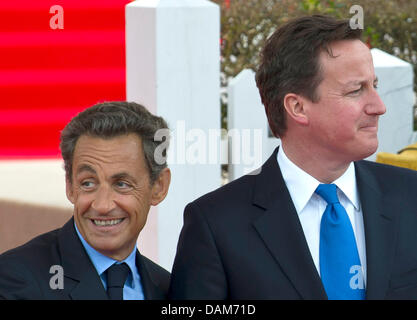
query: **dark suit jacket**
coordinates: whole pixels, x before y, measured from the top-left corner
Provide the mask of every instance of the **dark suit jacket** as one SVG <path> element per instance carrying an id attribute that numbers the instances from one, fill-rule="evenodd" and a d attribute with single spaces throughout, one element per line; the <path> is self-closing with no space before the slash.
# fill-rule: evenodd
<path id="1" fill-rule="evenodd" d="M 107 295 L 99 276 L 85 250 L 75 231 L 73 218 L 61 228 L 44 234 L 19 247 L 0 255 L 0 298 L 7 299 L 46 299 L 50 300 L 63 299 L 85 300 L 90 299 L 108 299 Z M 136 264 L 141 278 L 145 299 L 165 299 L 169 284 L 169 272 L 159 266 L 137 252 Z M 64 275 L 64 289 L 51 289 L 50 280 L 57 272 L 50 273 L 50 268 L 54 265 L 62 266 Z"/>
<path id="2" fill-rule="evenodd" d="M 277 149 L 262 167 L 260 174 L 244 176 L 194 201 L 185 207 L 184 220 L 171 277 L 170 297 L 174 299 L 327 299 L 326 294 L 310 253 L 299 219 L 277 162 Z M 354 164 L 363 213 L 365 233 L 367 268 L 367 299 L 417 299 L 417 172 L 409 170 L 365 161 L 359 161 Z"/>

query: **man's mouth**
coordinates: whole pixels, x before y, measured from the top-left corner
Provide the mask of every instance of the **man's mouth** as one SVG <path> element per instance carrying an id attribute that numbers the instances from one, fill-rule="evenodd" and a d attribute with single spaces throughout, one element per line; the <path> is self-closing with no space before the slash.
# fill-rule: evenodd
<path id="1" fill-rule="evenodd" d="M 116 225 L 120 223 L 125 219 L 123 218 L 119 219 L 103 220 L 96 219 L 92 219 L 93 223 L 97 226 L 111 226 Z"/>
<path id="2" fill-rule="evenodd" d="M 379 129 L 378 128 L 376 125 L 369 125 L 361 127 L 361 130 L 375 132 Z"/>
<path id="3" fill-rule="evenodd" d="M 360 129 L 365 130 L 372 131 L 376 131 L 378 128 L 378 122 L 376 121 L 369 121 L 371 122 L 363 123 L 360 127 Z"/>

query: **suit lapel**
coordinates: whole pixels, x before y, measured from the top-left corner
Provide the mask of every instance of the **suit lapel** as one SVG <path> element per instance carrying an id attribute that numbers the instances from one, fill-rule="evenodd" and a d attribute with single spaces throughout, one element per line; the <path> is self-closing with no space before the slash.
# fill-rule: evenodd
<path id="1" fill-rule="evenodd" d="M 285 184 L 277 162 L 278 147 L 272 155 L 264 165 L 261 172 L 256 176 L 256 180 L 253 200 L 253 204 L 264 209 L 265 213 L 253 222 L 254 226 L 267 247 L 288 278 L 302 298 L 307 299 L 326 299 L 327 297 L 311 256 L 299 219 L 287 188 Z"/>
<path id="2" fill-rule="evenodd" d="M 59 235 L 59 245 L 61 254 L 65 280 L 64 284 L 70 288 L 64 288 L 64 290 L 68 290 L 69 297 L 75 300 L 103 300 L 108 299 L 107 295 L 100 278 L 89 258 L 76 233 L 74 226 L 74 222 L 73 218 L 63 226 Z"/>
<path id="3" fill-rule="evenodd" d="M 59 245 L 62 258 L 62 264 L 64 271 L 65 285 L 70 298 L 76 300 L 107 300 L 108 297 L 100 278 L 94 266 L 90 260 L 75 231 L 73 218 L 62 227 L 59 236 Z M 148 269 L 146 259 L 137 250 L 136 259 L 136 263 L 141 279 L 144 295 L 146 300 L 153 299 L 165 300 L 165 295 L 153 279 L 151 274 Z"/>
<path id="4" fill-rule="evenodd" d="M 357 184 L 361 201 L 364 222 L 366 247 L 367 281 L 367 299 L 383 299 L 387 290 L 389 283 L 390 267 L 393 261 L 396 235 L 395 232 L 395 214 L 400 206 L 398 202 L 383 195 L 379 185 L 375 177 L 366 166 L 366 161 L 360 161 L 355 164 Z"/>
<path id="5" fill-rule="evenodd" d="M 309 299 L 323 299 L 327 297 L 309 251 L 299 219 L 277 163 L 276 157 L 277 149 L 264 165 L 261 172 L 256 178 L 256 183 L 254 191 L 253 204 L 266 210 L 253 224 L 267 247 L 302 298 Z M 355 163 L 356 176 L 363 214 L 364 221 L 367 263 L 367 299 L 384 299 L 389 284 L 390 268 L 393 262 L 396 236 L 396 214 L 401 206 L 401 199 L 386 198 L 383 193 L 380 186 L 375 177 L 366 165 L 366 161 L 360 161 Z"/>

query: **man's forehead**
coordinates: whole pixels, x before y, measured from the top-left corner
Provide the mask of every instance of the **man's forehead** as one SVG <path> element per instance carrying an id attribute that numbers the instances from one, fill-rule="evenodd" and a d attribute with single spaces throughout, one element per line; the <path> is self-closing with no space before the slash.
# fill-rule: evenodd
<path id="1" fill-rule="evenodd" d="M 85 143 L 94 146 L 106 145 L 115 144 L 117 145 L 121 143 L 129 143 L 134 144 L 132 143 L 140 144 L 141 140 L 140 136 L 134 133 L 129 133 L 127 134 L 117 135 L 113 137 L 104 137 L 87 134 L 83 134 L 79 136 L 76 143 L 76 147 L 78 146 L 77 145 Z"/>
<path id="2" fill-rule="evenodd" d="M 341 83 L 369 81 L 375 79 L 374 67 L 373 66 L 372 56 L 368 47 L 364 43 L 359 40 L 344 40 L 335 42 L 330 45 L 331 55 L 325 51 L 321 52 L 320 57 L 320 66 L 322 73 L 323 71 L 324 78 L 332 78 L 332 81 L 340 81 Z"/>
<path id="3" fill-rule="evenodd" d="M 141 158 L 134 152 L 126 152 L 109 149 L 94 148 L 92 145 L 91 147 L 79 148 L 74 154 L 73 160 L 74 172 L 81 171 L 88 171 L 93 172 L 93 170 L 97 170 L 104 167 L 108 169 L 124 167 L 128 166 L 132 166 L 137 163 L 139 163 Z"/>
<path id="4" fill-rule="evenodd" d="M 144 157 L 140 141 L 136 135 L 127 135 L 108 139 L 103 139 L 98 137 L 84 136 L 80 137 L 75 147 L 73 158 L 73 171 L 76 175 L 79 172 L 89 172 L 94 173 L 105 167 L 107 171 L 114 173 L 125 171 L 124 167 L 132 169 L 143 165 Z"/>
<path id="5" fill-rule="evenodd" d="M 110 156 L 137 155 L 142 152 L 142 146 L 140 138 L 135 134 L 130 134 L 126 135 L 118 136 L 110 138 L 103 138 L 94 136 L 84 135 L 80 136 L 77 141 L 75 145 L 74 154 L 74 158 L 78 156 L 93 156 L 97 155 Z"/>
<path id="6" fill-rule="evenodd" d="M 326 50 L 322 50 L 319 57 L 320 65 L 322 71 L 336 71 L 340 68 L 347 68 L 351 71 L 355 71 L 356 67 L 367 66 L 373 66 L 373 62 L 371 53 L 368 47 L 364 43 L 359 40 L 345 40 L 341 41 L 337 41 L 330 44 L 327 52 Z"/>

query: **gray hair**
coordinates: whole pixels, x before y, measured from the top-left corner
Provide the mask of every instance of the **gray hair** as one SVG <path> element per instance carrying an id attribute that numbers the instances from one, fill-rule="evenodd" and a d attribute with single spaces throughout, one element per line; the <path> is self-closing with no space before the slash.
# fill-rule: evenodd
<path id="1" fill-rule="evenodd" d="M 85 135 L 107 139 L 127 134 L 134 133 L 141 137 L 145 159 L 148 169 L 151 184 L 153 184 L 163 169 L 167 167 L 166 161 L 161 161 L 161 159 L 155 159 L 155 151 L 161 142 L 155 140 L 155 136 L 158 130 L 164 129 L 168 133 L 168 127 L 166 121 L 161 117 L 156 116 L 152 114 L 143 106 L 133 102 L 118 101 L 116 102 L 108 102 L 97 104 L 81 112 L 70 121 L 61 132 L 60 143 L 61 154 L 64 160 L 64 166 L 67 180 L 72 182 L 72 171 L 73 157 L 76 144 L 81 135 Z M 169 143 L 169 134 L 166 134 L 164 144 L 167 147 L 162 151 L 166 154 Z"/>

